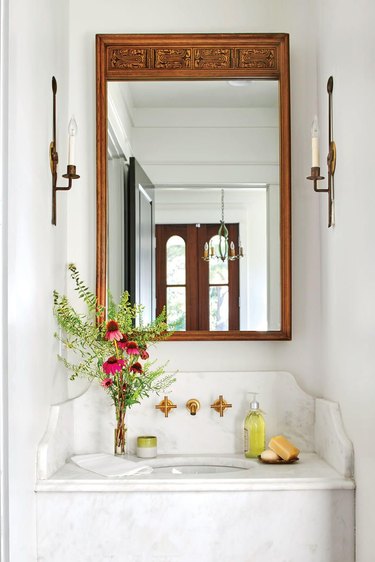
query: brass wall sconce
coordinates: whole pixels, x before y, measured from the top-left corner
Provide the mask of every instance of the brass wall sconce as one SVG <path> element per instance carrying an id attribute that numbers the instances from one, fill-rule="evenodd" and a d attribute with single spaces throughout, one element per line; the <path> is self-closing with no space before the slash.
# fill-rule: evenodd
<path id="1" fill-rule="evenodd" d="M 167 418 L 169 416 L 169 412 L 173 409 L 177 408 L 177 406 L 176 405 L 172 403 L 172 401 L 168 399 L 168 396 L 164 396 L 163 400 L 159 403 L 160 404 L 155 405 L 155 409 L 158 409 L 163 412 L 165 417 Z"/>
<path id="2" fill-rule="evenodd" d="M 57 176 L 58 154 L 56 144 L 56 101 L 57 83 L 55 77 L 52 77 L 53 105 L 53 139 L 50 145 L 50 165 L 52 176 L 52 224 L 56 226 L 56 192 L 60 190 L 63 191 L 67 191 L 71 189 L 73 180 L 79 178 L 80 176 L 76 174 L 75 155 L 75 138 L 77 131 L 77 126 L 74 118 L 71 119 L 68 127 L 69 137 L 69 143 L 67 173 L 62 176 L 68 179 L 68 186 L 64 187 L 57 187 Z"/>
<path id="3" fill-rule="evenodd" d="M 226 408 L 232 408 L 232 404 L 228 403 L 227 401 L 223 399 L 223 395 L 220 395 L 218 399 L 211 405 L 212 410 L 213 409 L 220 414 L 220 417 L 223 417 Z"/>
<path id="4" fill-rule="evenodd" d="M 312 160 L 311 175 L 306 178 L 314 182 L 314 191 L 318 193 L 328 193 L 328 227 L 334 226 L 334 177 L 336 165 L 336 146 L 333 140 L 333 118 L 332 103 L 333 77 L 330 76 L 327 83 L 328 100 L 329 102 L 328 108 L 329 112 L 328 119 L 328 128 L 329 150 L 327 158 L 328 174 L 328 188 L 324 189 L 317 188 L 318 183 L 317 182 L 324 179 L 320 174 L 319 151 L 319 130 L 317 118 L 315 116 L 312 126 Z"/>

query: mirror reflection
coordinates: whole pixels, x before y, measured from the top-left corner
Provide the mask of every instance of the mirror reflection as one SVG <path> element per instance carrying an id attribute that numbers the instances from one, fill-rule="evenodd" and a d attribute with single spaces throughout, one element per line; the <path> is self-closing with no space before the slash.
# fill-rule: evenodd
<path id="1" fill-rule="evenodd" d="M 280 330 L 281 287 L 280 282 L 279 123 L 279 82 L 270 80 L 239 80 L 132 82 L 108 82 L 108 218 L 108 284 L 115 298 L 125 289 L 129 291 L 133 301 L 145 305 L 144 319 L 149 320 L 166 307 L 168 323 L 177 331 L 192 330 L 226 331 L 231 330 L 252 330 L 261 331 Z"/>

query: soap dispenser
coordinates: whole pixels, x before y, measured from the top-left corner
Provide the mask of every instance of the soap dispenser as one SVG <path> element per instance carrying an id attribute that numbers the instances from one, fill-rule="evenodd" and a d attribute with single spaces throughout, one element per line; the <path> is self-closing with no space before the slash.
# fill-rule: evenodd
<path id="1" fill-rule="evenodd" d="M 263 412 L 259 409 L 259 403 L 256 399 L 257 393 L 248 393 L 253 395 L 252 401 L 250 403 L 250 409 L 244 421 L 244 453 L 246 458 L 257 458 L 265 449 L 265 421 L 263 416 Z"/>

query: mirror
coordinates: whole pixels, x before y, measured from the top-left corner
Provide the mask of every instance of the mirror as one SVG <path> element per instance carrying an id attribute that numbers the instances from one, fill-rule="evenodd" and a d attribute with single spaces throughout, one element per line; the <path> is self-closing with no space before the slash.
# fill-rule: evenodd
<path id="1" fill-rule="evenodd" d="M 166 305 L 168 322 L 175 327 L 174 339 L 291 339 L 290 268 L 290 149 L 288 35 L 162 35 L 158 36 L 106 35 L 97 37 L 97 290 L 99 301 L 104 303 L 107 285 L 115 298 L 126 288 L 133 299 L 145 306 L 144 320 L 152 319 Z"/>

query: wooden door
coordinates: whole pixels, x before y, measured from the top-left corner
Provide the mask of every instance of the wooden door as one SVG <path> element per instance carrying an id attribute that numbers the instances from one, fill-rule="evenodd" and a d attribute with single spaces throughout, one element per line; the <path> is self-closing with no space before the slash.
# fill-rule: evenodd
<path id="1" fill-rule="evenodd" d="M 220 279 L 220 275 L 213 275 L 213 262 L 207 262 L 202 259 L 204 244 L 218 233 L 218 224 L 170 224 L 168 225 L 156 225 L 156 280 L 157 314 L 166 306 L 168 318 L 168 293 L 179 291 L 181 302 L 185 301 L 185 319 L 180 321 L 178 330 L 239 330 L 239 261 L 226 261 L 224 266 L 228 269 L 224 278 Z M 175 282 L 168 277 L 168 242 L 174 237 L 183 240 L 184 250 L 185 275 Z M 229 239 L 235 241 L 238 248 L 238 224 L 228 224 Z M 215 322 L 215 312 L 219 311 L 223 304 L 226 312 L 224 322 Z"/>

